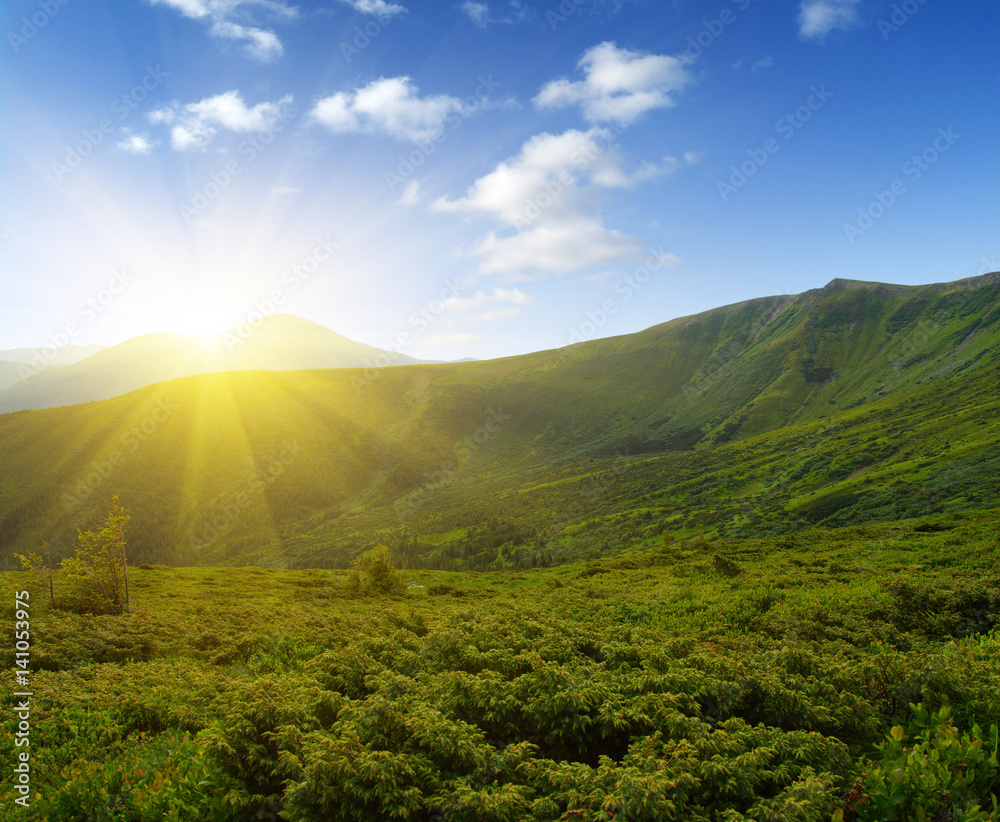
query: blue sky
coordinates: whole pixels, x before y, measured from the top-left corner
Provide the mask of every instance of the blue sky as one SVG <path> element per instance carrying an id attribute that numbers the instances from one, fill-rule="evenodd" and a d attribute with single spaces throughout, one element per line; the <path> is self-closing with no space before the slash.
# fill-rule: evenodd
<path id="1" fill-rule="evenodd" d="M 914 284 L 960 279 L 1000 268 L 1000 6 L 994 0 L 882 2 L 878 0 L 729 0 L 693 2 L 301 0 L 9 0 L 3 11 L 4 194 L 0 198 L 0 349 L 60 342 L 112 344 L 151 331 L 216 332 L 274 309 L 306 317 L 357 340 L 425 358 L 496 357 L 627 332 L 742 299 L 819 287 L 835 277 Z"/>

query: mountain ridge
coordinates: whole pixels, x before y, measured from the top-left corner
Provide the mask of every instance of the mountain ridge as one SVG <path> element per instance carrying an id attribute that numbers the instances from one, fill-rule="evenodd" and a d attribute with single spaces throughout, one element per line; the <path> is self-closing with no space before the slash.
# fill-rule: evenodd
<path id="1" fill-rule="evenodd" d="M 961 463 L 962 476 L 975 478 L 960 505 L 987 504 L 995 494 L 984 480 L 992 469 L 1000 350 L 1000 278 L 986 277 L 959 288 L 918 287 L 895 293 L 859 286 L 743 301 L 625 335 L 497 360 L 366 369 L 225 372 L 174 379 L 97 403 L 0 415 L 0 456 L 14 481 L 0 487 L 0 560 L 45 538 L 62 552 L 114 491 L 136 511 L 136 550 L 145 561 L 235 563 L 344 563 L 378 539 L 400 539 L 400 529 L 452 534 L 417 550 L 451 563 L 449 545 L 490 545 L 487 532 L 546 544 L 551 554 L 569 557 L 586 535 L 587 505 L 552 533 L 566 502 L 548 490 L 608 475 L 608 489 L 622 488 L 620 520 L 659 487 L 680 489 L 656 495 L 655 518 L 676 530 L 706 526 L 741 532 L 749 518 L 740 499 L 768 512 L 768 525 L 818 521 L 823 495 L 845 493 L 845 478 L 863 469 L 887 482 L 927 475 L 928 488 L 913 486 L 899 505 L 912 515 L 949 484 L 938 479 Z M 747 450 L 747 467 L 778 458 L 781 471 L 809 485 L 795 498 L 775 500 L 765 472 L 751 483 L 732 471 L 709 499 L 687 491 Z M 928 455 L 911 467 L 906 430 L 922 430 Z M 645 484 L 627 481 L 647 461 L 667 467 Z M 849 483 L 851 499 L 867 499 L 861 476 Z M 839 427 L 858 439 L 842 446 L 828 431 Z M 900 515 L 891 504 L 875 501 L 884 518 Z M 869 425 L 868 413 L 882 415 L 887 422 Z M 551 514 L 529 513 L 536 504 Z"/>
<path id="2" fill-rule="evenodd" d="M 203 373 L 245 370 L 298 370 L 309 368 L 378 367 L 384 357 L 393 364 L 414 364 L 420 361 L 398 352 L 389 352 L 352 340 L 312 321 L 282 313 L 266 315 L 255 324 L 245 323 L 215 335 L 188 335 L 158 332 L 138 336 L 98 351 L 86 359 L 51 372 L 44 371 L 0 392 L 0 413 L 19 410 L 67 405 L 110 398 L 162 381 Z"/>

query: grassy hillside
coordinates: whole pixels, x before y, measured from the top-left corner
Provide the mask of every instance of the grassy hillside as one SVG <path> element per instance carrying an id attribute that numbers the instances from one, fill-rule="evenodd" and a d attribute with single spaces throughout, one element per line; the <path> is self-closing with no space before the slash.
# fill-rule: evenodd
<path id="1" fill-rule="evenodd" d="M 30 588 L 31 809 L 17 818 L 45 820 L 351 820 L 631 820 L 682 821 L 957 819 L 979 822 L 1000 818 L 996 723 L 1000 712 L 1000 577 L 997 509 L 814 532 L 796 539 L 684 540 L 607 560 L 511 573 L 409 572 L 398 590 L 366 572 L 265 570 L 260 568 L 132 569 L 136 611 L 122 616 L 81 615 L 49 607 L 47 583 L 22 573 L 3 575 L 0 615 L 13 625 L 14 592 Z M 6 762 L 16 761 L 13 668 L 0 672 L 4 709 L 0 748 Z M 61 607 L 69 597 L 68 582 L 57 573 L 55 588 Z M 5 797 L 15 796 L 10 767 L 0 778 Z"/>
<path id="2" fill-rule="evenodd" d="M 11 553 L 50 541 L 58 555 L 68 553 L 78 527 L 86 527 L 114 492 L 134 513 L 131 549 L 137 561 L 341 567 L 381 540 L 407 565 L 450 568 L 519 567 L 597 555 L 658 539 L 664 531 L 742 536 L 993 505 L 997 502 L 997 379 L 1000 350 L 1000 277 L 990 275 L 949 285 L 905 287 L 839 281 L 804 295 L 760 299 L 681 319 L 636 334 L 494 361 L 357 370 L 222 373 L 166 382 L 105 402 L 0 416 L 0 455 L 5 467 L 0 493 L 0 558 L 12 568 Z"/>

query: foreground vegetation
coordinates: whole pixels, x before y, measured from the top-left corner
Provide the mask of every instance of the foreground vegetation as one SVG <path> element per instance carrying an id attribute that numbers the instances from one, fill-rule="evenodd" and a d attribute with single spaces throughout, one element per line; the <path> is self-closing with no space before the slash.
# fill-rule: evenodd
<path id="1" fill-rule="evenodd" d="M 995 509 L 749 540 L 672 539 L 668 533 L 648 549 L 556 568 L 500 573 L 395 572 L 379 554 L 347 571 L 148 567 L 130 569 L 133 611 L 122 615 L 81 615 L 66 609 L 64 577 L 55 574 L 56 608 L 48 604 L 48 580 L 26 574 L 5 574 L 1 614 L 13 624 L 13 592 L 30 586 L 32 595 L 32 803 L 24 818 L 55 820 L 609 820 L 983 820 L 1000 818 L 996 723 L 1000 713 L 1000 511 Z M 4 664 L 2 761 L 14 762 L 11 664 Z M 10 769 L 4 768 L 3 796 L 12 797 Z"/>

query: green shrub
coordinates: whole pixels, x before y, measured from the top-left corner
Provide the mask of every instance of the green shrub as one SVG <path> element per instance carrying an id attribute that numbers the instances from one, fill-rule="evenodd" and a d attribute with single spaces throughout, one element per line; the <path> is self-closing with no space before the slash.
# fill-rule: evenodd
<path id="1" fill-rule="evenodd" d="M 398 593 L 404 591 L 408 586 L 405 576 L 393 565 L 388 556 L 388 549 L 383 545 L 379 545 L 371 556 L 354 561 L 349 569 L 345 589 L 349 593 L 365 595 Z"/>
<path id="2" fill-rule="evenodd" d="M 735 562 L 718 554 L 713 554 L 713 564 L 716 570 L 724 576 L 729 577 L 737 576 L 741 571 L 740 566 Z"/>
<path id="3" fill-rule="evenodd" d="M 1000 768 L 998 764 L 998 728 L 993 724 L 985 734 L 977 724 L 969 732 L 961 732 L 951 723 L 951 710 L 946 706 L 935 712 L 920 704 L 911 704 L 913 717 L 908 730 L 898 725 L 893 727 L 885 742 L 878 746 L 882 756 L 865 778 L 866 799 L 858 814 L 859 820 L 912 820 L 919 822 L 934 820 L 960 820 L 964 822 L 984 822 L 1000 818 Z"/>
<path id="4" fill-rule="evenodd" d="M 130 598 L 125 549 L 125 526 L 131 516 L 115 495 L 109 505 L 109 513 L 95 530 L 78 531 L 78 547 L 75 557 L 64 559 L 61 564 L 67 576 L 76 583 L 77 606 L 80 610 L 97 613 L 123 613 L 130 609 Z"/>

